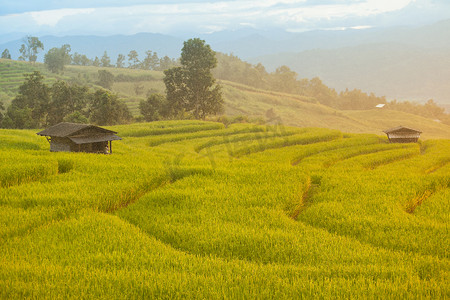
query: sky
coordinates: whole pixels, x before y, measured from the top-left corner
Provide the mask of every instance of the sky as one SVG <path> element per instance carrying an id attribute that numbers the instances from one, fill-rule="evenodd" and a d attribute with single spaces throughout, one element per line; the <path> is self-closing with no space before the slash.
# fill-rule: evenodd
<path id="1" fill-rule="evenodd" d="M 77 0 L 0 0 L 0 36 L 23 34 L 40 36 L 45 35 L 98 35 L 131 34 L 142 32 L 160 33 L 180 36 L 193 33 L 203 34 L 226 30 L 250 29 L 267 30 L 275 28 L 291 32 L 298 32 L 317 29 L 338 30 L 349 28 L 360 29 L 382 26 L 399 26 L 436 21 L 450 18 L 450 0 L 257 0 L 224 0 L 214 1 L 200 0 L 168 1 L 156 0 Z"/>

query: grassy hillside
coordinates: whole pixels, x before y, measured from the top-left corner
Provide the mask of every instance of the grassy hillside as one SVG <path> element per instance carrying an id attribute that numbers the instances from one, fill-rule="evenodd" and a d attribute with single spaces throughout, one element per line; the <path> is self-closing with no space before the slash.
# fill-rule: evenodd
<path id="1" fill-rule="evenodd" d="M 450 140 L 427 141 L 417 144 L 388 144 L 385 137 L 369 134 L 349 134 L 329 129 L 235 124 L 226 128 L 220 123 L 192 121 L 167 121 L 110 127 L 124 139 L 113 143 L 114 154 L 51 153 L 46 139 L 36 135 L 34 131 L 0 129 L 0 298 L 196 298 L 208 299 L 249 298 L 291 299 L 296 298 L 415 298 L 446 299 L 449 294 L 450 258 L 449 239 L 450 159 Z"/>
<path id="2" fill-rule="evenodd" d="M 256 118 L 266 119 L 267 110 L 273 109 L 283 124 L 291 126 L 306 127 L 322 127 L 357 133 L 363 132 L 380 134 L 383 130 L 401 125 L 419 129 L 424 132 L 421 136 L 425 139 L 434 138 L 450 138 L 450 126 L 438 123 L 432 120 L 401 112 L 375 109 L 366 111 L 341 111 L 319 104 L 312 98 L 257 89 L 248 86 L 226 81 L 221 81 L 225 103 L 225 114 L 231 116 L 244 115 Z M 53 82 L 58 79 L 62 79 L 77 83 L 98 87 L 96 83 L 98 74 L 98 70 L 105 69 L 113 73 L 117 80 L 114 84 L 112 90 L 120 95 L 127 104 L 134 116 L 139 115 L 138 103 L 146 98 L 146 94 L 155 92 L 164 93 L 165 88 L 162 80 L 163 72 L 127 69 L 67 66 L 63 75 L 57 75 L 47 72 L 42 64 L 31 65 L 27 63 L 7 60 L 0 60 L 0 97 L 7 99 L 14 97 L 18 87 L 23 81 L 23 73 L 30 72 L 35 69 L 39 70 L 44 73 L 49 83 Z M 136 90 L 141 90 L 137 94 Z"/>
<path id="3" fill-rule="evenodd" d="M 230 82 L 222 82 L 224 87 L 223 91 L 226 107 L 226 114 L 231 115 L 237 115 L 241 114 L 256 117 L 265 117 L 266 111 L 272 108 L 285 125 L 303 127 L 322 127 L 341 130 L 348 132 L 382 134 L 383 130 L 401 125 L 420 129 L 423 133 L 421 138 L 450 138 L 450 126 L 436 122 L 436 121 L 411 114 L 397 111 L 382 109 L 376 109 L 361 111 L 350 110 L 346 111 L 337 110 L 320 104 L 310 98 L 260 90 Z"/>

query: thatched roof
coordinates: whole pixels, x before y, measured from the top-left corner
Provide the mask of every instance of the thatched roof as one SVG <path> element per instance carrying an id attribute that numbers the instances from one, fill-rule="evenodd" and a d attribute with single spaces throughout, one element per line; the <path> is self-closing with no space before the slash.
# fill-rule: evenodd
<path id="1" fill-rule="evenodd" d="M 402 131 L 400 132 L 423 133 L 419 130 L 418 130 L 403 126 L 400 126 L 389 129 L 382 131 L 387 134 Z"/>
<path id="2" fill-rule="evenodd" d="M 116 132 L 92 125 L 63 122 L 56 125 L 50 127 L 36 134 L 41 136 L 60 137 L 67 137 L 74 136 L 81 131 L 87 129 L 93 129 L 97 132 L 95 135 L 105 136 L 105 134 L 111 136 L 118 132 Z M 115 140 L 122 138 L 115 136 Z"/>

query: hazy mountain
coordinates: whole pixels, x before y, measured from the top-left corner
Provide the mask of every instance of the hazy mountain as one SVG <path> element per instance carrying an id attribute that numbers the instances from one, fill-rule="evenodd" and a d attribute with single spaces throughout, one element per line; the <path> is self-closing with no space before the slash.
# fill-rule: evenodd
<path id="1" fill-rule="evenodd" d="M 392 43 L 372 44 L 329 50 L 310 50 L 299 53 L 286 53 L 262 57 L 258 60 L 271 69 L 281 65 L 286 65 L 297 72 L 299 76 L 308 78 L 319 77 L 329 86 L 340 90 L 357 88 L 367 92 L 373 92 L 378 95 L 385 95 L 389 98 L 406 99 L 421 101 L 425 101 L 431 98 L 439 102 L 450 103 L 450 59 L 450 48 L 441 50 L 437 49 L 432 50 L 409 45 Z"/>
<path id="2" fill-rule="evenodd" d="M 329 49 L 317 49 L 298 52 L 289 52 L 273 54 L 250 59 L 252 63 L 262 62 L 270 71 L 281 65 L 286 65 L 303 77 L 309 78 L 318 76 L 328 85 L 339 90 L 358 88 L 368 92 L 374 92 L 378 95 L 384 95 L 391 98 L 425 101 L 431 98 L 441 103 L 450 103 L 450 54 L 450 20 L 419 28 L 401 28 L 379 32 L 375 31 L 366 35 L 359 45 Z"/>
<path id="3" fill-rule="evenodd" d="M 407 99 L 423 101 L 432 98 L 441 103 L 450 103 L 450 54 L 450 19 L 433 24 L 420 27 L 405 27 L 311 31 L 299 33 L 290 33 L 281 29 L 259 30 L 250 27 L 234 31 L 228 30 L 198 36 L 207 41 L 214 50 L 225 53 L 231 53 L 254 64 L 262 62 L 270 72 L 280 65 L 286 65 L 297 72 L 300 77 L 321 77 L 326 84 L 339 90 L 357 88 L 390 98 Z M 131 50 L 136 50 L 142 59 L 146 50 L 157 52 L 160 57 L 167 55 L 173 58 L 179 57 L 183 42 L 189 37 L 177 37 L 159 34 L 143 33 L 134 35 L 94 36 L 67 36 L 63 37 L 47 36 L 39 37 L 46 49 L 39 54 L 38 60 L 42 61 L 45 52 L 54 47 L 59 47 L 64 44 L 70 44 L 73 52 L 85 54 L 90 58 L 101 57 L 105 49 L 114 64 L 119 53 L 126 55 Z M 15 60 L 20 55 L 18 50 L 23 42 L 19 39 L 0 45 L 0 52 L 7 47 Z"/>
<path id="4" fill-rule="evenodd" d="M 209 34 L 197 35 L 209 43 L 215 51 L 227 53 L 233 53 L 241 58 L 255 62 L 257 57 L 278 53 L 297 52 L 314 49 L 331 49 L 368 44 L 393 42 L 425 48 L 450 48 L 450 19 L 431 25 L 417 28 L 407 27 L 399 27 L 384 29 L 357 29 L 309 31 L 301 33 L 291 33 L 276 28 L 269 30 L 246 29 L 222 31 Z M 64 44 L 71 44 L 72 52 L 77 52 L 85 54 L 89 57 L 101 56 L 106 49 L 109 55 L 114 59 L 119 53 L 126 54 L 131 50 L 135 50 L 142 55 L 148 50 L 156 51 L 160 56 L 167 55 L 174 58 L 179 56 L 183 41 L 190 37 L 177 37 L 161 34 L 141 33 L 134 35 L 93 36 L 66 36 L 62 37 L 48 36 L 39 37 L 45 47 L 45 52 L 53 47 L 59 47 Z M 23 42 L 20 38 L 0 45 L 0 50 L 8 48 L 14 59 L 20 55 L 18 50 Z M 42 60 L 43 56 L 42 51 L 37 59 Z"/>

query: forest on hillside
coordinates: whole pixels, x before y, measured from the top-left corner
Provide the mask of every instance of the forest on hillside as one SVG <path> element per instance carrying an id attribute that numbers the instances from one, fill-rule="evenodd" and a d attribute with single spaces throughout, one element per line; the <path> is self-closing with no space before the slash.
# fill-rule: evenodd
<path id="1" fill-rule="evenodd" d="M 323 83 L 321 79 L 317 77 L 310 79 L 302 78 L 287 66 L 280 66 L 273 72 L 268 72 L 261 63 L 254 65 L 244 61 L 238 57 L 231 54 L 225 54 L 216 52 L 217 64 L 212 73 L 216 79 L 234 82 L 265 90 L 294 94 L 312 98 L 319 103 L 340 110 L 363 110 L 372 109 L 380 104 L 384 104 L 386 108 L 414 114 L 435 120 L 450 125 L 450 115 L 446 113 L 444 108 L 439 106 L 431 98 L 424 104 L 408 101 L 387 100 L 384 96 L 379 96 L 356 89 L 339 92 Z M 45 66 L 51 72 L 57 74 L 63 74 L 66 65 L 91 66 L 102 68 L 98 73 L 98 79 L 96 83 L 109 90 L 114 82 L 121 82 L 137 79 L 121 74 L 114 77 L 108 70 L 109 68 L 162 71 L 180 66 L 180 60 L 167 57 L 160 58 L 157 53 L 150 50 L 146 51 L 144 57 L 140 58 L 136 50 L 131 50 L 127 55 L 119 54 L 115 62 L 108 55 L 106 50 L 101 58 L 90 59 L 85 55 L 77 53 L 71 54 L 70 45 L 64 45 L 59 48 L 51 48 L 45 55 Z M 36 59 L 36 53 L 44 48 L 37 39 L 28 36 L 28 40 L 21 49 L 22 56 L 18 59 L 34 63 Z M 2 53 L 2 58 L 6 60 L 10 59 L 9 50 L 5 49 Z M 8 109 L 0 101 L 0 112 Z M 123 118 L 122 122 L 129 122 L 132 118 Z M 136 84 L 136 94 L 138 94 L 140 86 Z M 140 76 L 140 80 L 145 79 Z M 147 102 L 151 100 L 147 97 Z"/>

